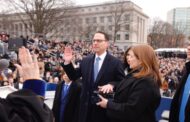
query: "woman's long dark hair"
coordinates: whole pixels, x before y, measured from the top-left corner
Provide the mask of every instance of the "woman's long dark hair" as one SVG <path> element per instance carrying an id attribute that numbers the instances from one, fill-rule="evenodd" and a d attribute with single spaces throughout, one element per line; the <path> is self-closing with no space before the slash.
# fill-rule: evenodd
<path id="1" fill-rule="evenodd" d="M 124 69 L 128 70 L 126 71 L 128 72 L 132 71 L 131 70 L 127 61 L 127 59 L 128 51 L 133 47 L 130 47 L 125 51 L 123 59 L 124 63 Z"/>

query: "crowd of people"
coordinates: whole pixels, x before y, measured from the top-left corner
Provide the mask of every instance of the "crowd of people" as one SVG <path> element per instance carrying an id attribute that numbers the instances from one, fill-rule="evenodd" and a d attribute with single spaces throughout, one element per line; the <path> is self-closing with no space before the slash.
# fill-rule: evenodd
<path id="1" fill-rule="evenodd" d="M 106 33 L 98 31 L 100 32 L 95 33 L 92 42 L 79 41 L 67 42 L 40 40 L 38 38 L 23 40 L 27 42 L 27 49 L 24 47 L 18 50 L 12 51 L 7 50 L 8 43 L 2 37 L 0 40 L 4 53 L 0 56 L 8 61 L 2 61 L 2 67 L 7 62 L 10 64 L 6 67 L 0 68 L 1 72 L 1 86 L 10 85 L 19 89 L 32 89 L 34 93 L 39 94 L 43 97 L 45 89 L 42 89 L 40 94 L 38 90 L 32 88 L 34 80 L 42 84 L 45 82 L 59 84 L 56 90 L 56 94 L 53 107 L 53 113 L 48 115 L 50 122 L 54 114 L 55 122 L 122 122 L 126 121 L 135 122 L 139 121 L 148 122 L 156 121 L 155 112 L 159 105 L 161 98 L 160 87 L 163 91 L 162 95 L 169 96 L 173 96 L 178 86 L 183 90 L 183 86 L 179 85 L 182 81 L 185 82 L 188 75 L 184 78 L 182 76 L 184 72 L 185 60 L 177 57 L 173 58 L 165 58 L 156 56 L 153 48 L 147 44 L 143 44 L 129 47 L 126 51 L 120 49 L 112 43 L 109 42 L 109 37 Z M 172 111 L 170 119 L 173 122 L 177 121 L 171 118 L 179 109 L 179 115 L 177 120 L 189 120 L 184 115 L 186 112 L 184 107 L 187 103 L 186 99 L 184 106 L 177 105 L 180 107 Z M 177 95 L 179 95 L 181 91 L 177 91 L 178 94 L 174 96 L 175 99 L 179 99 Z M 30 65 L 34 68 L 35 69 L 29 69 Z M 25 73 L 25 70 L 29 70 L 30 71 Z M 174 101 L 172 105 L 177 103 Z"/>
<path id="2" fill-rule="evenodd" d="M 162 85 L 163 95 L 166 96 L 172 96 L 174 95 L 177 88 L 179 84 L 182 79 L 183 73 L 183 69 L 186 59 L 182 58 L 175 57 L 167 58 L 160 57 L 159 59 L 160 67 L 160 72 L 162 76 Z"/>
<path id="3" fill-rule="evenodd" d="M 74 55 L 72 59 L 72 63 L 76 69 L 79 65 L 82 59 L 88 55 L 93 54 L 92 46 L 92 42 L 83 41 L 63 42 L 52 40 L 43 40 L 43 38 L 39 39 L 40 38 L 28 38 L 27 41 L 28 42 L 27 47 L 30 51 L 31 52 L 37 54 L 40 67 L 40 73 L 42 78 L 46 81 L 50 83 L 57 83 L 63 80 L 62 77 L 61 77 L 64 71 L 60 64 L 64 62 L 63 58 L 65 46 L 71 46 Z M 182 75 L 182 71 L 185 61 L 185 59 L 177 57 L 169 58 L 159 57 L 160 67 L 160 71 L 162 75 L 163 78 L 162 83 L 163 81 L 163 86 L 162 88 L 164 92 L 163 95 L 168 96 L 173 96 L 178 85 L 181 80 Z M 1 83 L 0 82 L 1 86 L 12 85 L 17 88 L 18 88 L 18 84 L 21 83 L 22 85 L 22 79 L 19 75 L 15 69 L 13 65 L 17 60 L 17 53 L 11 51 L 10 53 L 7 49 L 7 51 L 4 55 L 5 58 L 10 59 L 10 67 L 5 70 L 4 71 L 1 75 L 0 79 Z M 119 47 L 114 45 L 114 43 L 110 43 L 110 45 L 108 49 L 109 53 L 111 54 L 122 61 L 124 56 L 124 50 L 120 49 Z M 7 44 L 9 36 L 0 36 L 1 38 L 1 44 Z"/>

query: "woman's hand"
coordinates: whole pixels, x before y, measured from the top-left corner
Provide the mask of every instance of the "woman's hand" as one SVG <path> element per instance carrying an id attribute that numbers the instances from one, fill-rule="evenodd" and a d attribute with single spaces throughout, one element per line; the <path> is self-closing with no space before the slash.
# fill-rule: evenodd
<path id="1" fill-rule="evenodd" d="M 17 68 L 19 72 L 19 73 L 24 80 L 25 82 L 25 80 L 36 79 L 40 79 L 39 67 L 38 64 L 37 57 L 36 55 L 32 56 L 31 55 L 29 51 L 29 50 L 24 47 L 20 48 L 19 49 L 19 58 L 21 65 L 17 64 L 14 65 L 17 67 Z"/>
<path id="2" fill-rule="evenodd" d="M 105 94 L 106 93 L 112 93 L 113 91 L 114 86 L 110 84 L 109 84 L 102 86 L 98 86 L 99 92 L 101 92 Z"/>
<path id="3" fill-rule="evenodd" d="M 100 97 L 101 101 L 95 104 L 103 108 L 107 108 L 107 104 L 108 100 L 102 96 L 100 95 L 99 94 L 99 99 Z"/>

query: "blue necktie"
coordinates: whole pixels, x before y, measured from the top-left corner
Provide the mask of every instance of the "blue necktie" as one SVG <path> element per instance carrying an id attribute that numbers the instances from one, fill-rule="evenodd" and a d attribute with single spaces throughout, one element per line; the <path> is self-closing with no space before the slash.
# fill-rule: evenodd
<path id="1" fill-rule="evenodd" d="M 63 97 L 65 97 L 66 96 L 68 91 L 69 85 L 64 84 L 66 85 L 64 85 L 64 90 Z"/>
<path id="2" fill-rule="evenodd" d="M 96 57 L 94 65 L 94 80 L 95 82 L 99 71 L 99 65 L 100 57 Z"/>
<path id="3" fill-rule="evenodd" d="M 184 122 L 185 118 L 185 110 L 187 102 L 189 97 L 190 87 L 190 74 L 187 79 L 186 83 L 184 87 L 183 96 L 182 97 L 180 111 L 179 116 L 179 120 L 180 122 Z"/>
<path id="4" fill-rule="evenodd" d="M 68 93 L 69 85 L 64 84 L 64 86 L 62 90 L 61 102 L 60 115 L 60 122 L 63 122 L 64 115 L 64 111 L 66 103 L 66 101 L 67 97 L 66 97 Z"/>

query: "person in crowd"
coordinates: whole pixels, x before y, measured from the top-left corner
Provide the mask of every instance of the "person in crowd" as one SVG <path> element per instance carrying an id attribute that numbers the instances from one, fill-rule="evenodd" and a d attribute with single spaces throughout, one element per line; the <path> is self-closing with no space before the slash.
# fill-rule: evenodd
<path id="1" fill-rule="evenodd" d="M 107 34 L 99 31 L 95 33 L 93 38 L 92 43 L 93 50 L 95 53 L 84 58 L 81 60 L 79 68 L 75 69 L 72 64 L 71 61 L 73 57 L 72 51 L 71 47 L 65 47 L 64 54 L 64 64 L 62 65 L 66 73 L 71 80 L 74 81 L 79 78 L 82 77 L 82 83 L 83 89 L 82 89 L 80 105 L 79 116 L 79 122 L 109 122 L 109 120 L 107 116 L 106 115 L 106 111 L 100 107 L 96 105 L 96 101 L 94 93 L 96 91 L 103 85 L 107 85 L 106 89 L 107 88 L 106 92 L 110 92 L 110 90 L 113 90 L 113 87 L 115 83 L 111 81 L 121 81 L 124 77 L 124 71 L 123 66 L 120 60 L 112 56 L 107 50 L 109 46 L 109 38 Z"/>
<path id="2" fill-rule="evenodd" d="M 137 45 L 130 48 L 125 56 L 126 59 L 130 69 L 131 69 L 124 79 L 115 86 L 116 88 L 115 94 L 113 100 L 104 98 L 103 96 L 99 95 L 99 96 L 101 100 L 96 104 L 102 108 L 106 108 L 107 114 L 111 121 L 112 122 L 154 122 L 156 121 L 155 116 L 155 112 L 160 103 L 161 97 L 159 88 L 161 84 L 161 80 L 159 72 L 159 65 L 154 51 L 152 47 L 148 45 L 143 44 L 141 45 Z"/>
<path id="3" fill-rule="evenodd" d="M 179 86 L 173 98 L 171 105 L 169 118 L 169 122 L 190 122 L 190 101 L 189 97 L 190 89 L 190 63 L 188 60 L 187 63 L 185 65 L 184 70 L 184 74 L 182 80 L 179 85 Z M 187 59 L 190 59 L 190 44 L 188 44 L 187 49 Z"/>
<path id="4" fill-rule="evenodd" d="M 60 83 L 58 85 L 56 89 L 55 97 L 54 99 L 53 108 L 52 110 L 54 114 L 55 118 L 55 122 L 77 122 L 78 116 L 78 110 L 80 99 L 81 88 L 81 84 L 78 82 L 73 82 L 68 78 L 67 74 L 63 71 L 62 74 L 63 81 Z"/>
<path id="5" fill-rule="evenodd" d="M 40 79 L 39 69 L 37 59 L 35 56 L 32 60 L 32 57 L 29 52 L 26 48 L 23 47 L 19 49 L 19 57 L 21 64 L 22 65 L 15 65 L 18 69 L 25 81 L 23 87 L 23 89 L 9 94 L 6 98 L 7 99 L 0 98 L 0 111 L 1 109 L 0 116 L 0 121 L 3 122 L 49 122 L 53 122 L 53 115 L 51 111 L 44 102 L 45 88 L 45 82 L 41 80 Z"/>
<path id="6" fill-rule="evenodd" d="M 126 57 L 128 53 L 131 48 L 132 47 L 128 47 L 128 48 L 125 52 L 123 58 L 123 60 L 124 64 L 123 62 L 125 73 L 125 75 L 129 73 L 131 70 L 129 64 L 127 62 L 127 58 Z"/>

